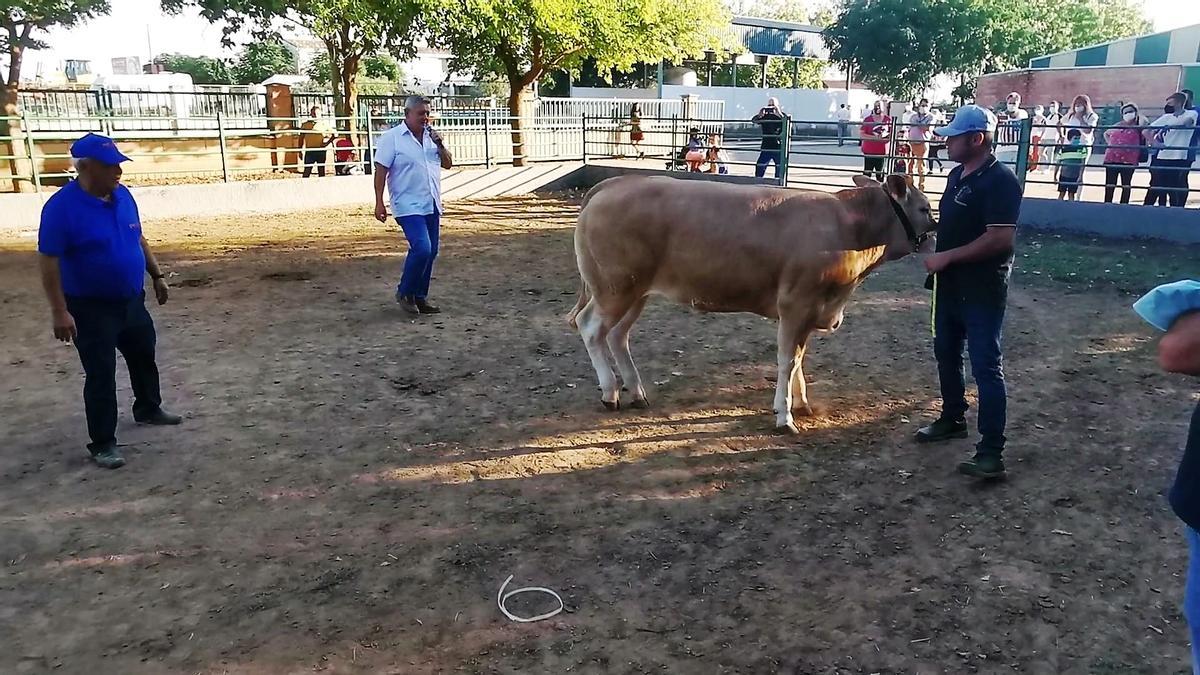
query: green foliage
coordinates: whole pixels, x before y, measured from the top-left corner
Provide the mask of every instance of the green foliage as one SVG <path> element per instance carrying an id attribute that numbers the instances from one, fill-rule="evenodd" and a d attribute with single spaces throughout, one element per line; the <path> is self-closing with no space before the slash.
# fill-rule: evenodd
<path id="1" fill-rule="evenodd" d="M 231 71 L 235 84 L 258 84 L 276 74 L 298 74 L 298 69 L 294 54 L 278 39 L 268 39 L 248 44 L 241 52 Z"/>
<path id="2" fill-rule="evenodd" d="M 106 14 L 111 10 L 108 0 L 0 0 L 0 53 L 8 57 L 7 72 L 0 71 L 0 86 L 15 88 L 19 84 L 22 58 L 25 50 L 43 49 L 47 47 L 40 34 L 54 27 L 69 28 L 96 16 Z"/>
<path id="3" fill-rule="evenodd" d="M 385 54 L 378 54 L 365 57 L 362 62 L 362 73 L 373 82 L 363 81 L 364 93 L 367 85 L 375 82 L 383 84 L 390 84 L 393 91 L 402 78 L 403 72 L 395 58 Z M 313 58 L 304 72 L 311 82 L 319 86 L 328 88 L 331 84 L 331 71 L 328 53 L 322 53 Z"/>
<path id="4" fill-rule="evenodd" d="M 825 85 L 823 76 L 827 65 L 823 60 L 815 59 L 770 58 L 767 65 L 767 86 L 772 88 L 779 87 L 814 89 L 824 89 Z"/>
<path id="5" fill-rule="evenodd" d="M 1135 0 L 1078 0 L 1068 3 L 994 2 L 990 0 L 849 0 L 824 33 L 834 61 L 854 67 L 857 78 L 878 92 L 902 99 L 916 95 L 940 74 L 964 74 L 972 78 L 981 73 L 1024 67 L 1032 57 L 1147 32 L 1149 25 Z"/>
<path id="6" fill-rule="evenodd" d="M 176 53 L 168 53 L 155 56 L 154 62 L 162 65 L 164 69 L 170 72 L 187 74 L 191 76 L 194 84 L 234 84 L 233 76 L 229 67 L 224 61 L 206 56 L 193 56 Z"/>

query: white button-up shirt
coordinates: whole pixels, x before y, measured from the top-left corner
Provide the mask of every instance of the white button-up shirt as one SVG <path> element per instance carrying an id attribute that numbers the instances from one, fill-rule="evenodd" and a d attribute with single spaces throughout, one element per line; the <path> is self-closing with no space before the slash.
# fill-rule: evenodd
<path id="1" fill-rule="evenodd" d="M 440 189 L 441 162 L 438 151 L 428 132 L 424 133 L 420 142 L 412 133 L 406 123 L 402 122 L 378 137 L 374 151 L 373 162 L 387 168 L 387 184 L 394 218 L 412 215 L 427 215 L 442 212 Z"/>

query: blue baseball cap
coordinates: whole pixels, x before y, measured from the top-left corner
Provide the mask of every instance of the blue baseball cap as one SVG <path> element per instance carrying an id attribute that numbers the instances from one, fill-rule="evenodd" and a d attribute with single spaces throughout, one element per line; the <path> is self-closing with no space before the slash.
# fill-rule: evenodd
<path id="1" fill-rule="evenodd" d="M 967 105 L 958 109 L 949 125 L 934 129 L 934 134 L 943 137 L 952 137 L 977 132 L 994 133 L 997 127 L 997 118 L 991 111 L 977 105 Z"/>
<path id="2" fill-rule="evenodd" d="M 74 142 L 71 146 L 70 151 L 71 156 L 76 159 L 90 159 L 112 167 L 131 160 L 119 151 L 111 138 L 93 133 L 89 133 Z"/>

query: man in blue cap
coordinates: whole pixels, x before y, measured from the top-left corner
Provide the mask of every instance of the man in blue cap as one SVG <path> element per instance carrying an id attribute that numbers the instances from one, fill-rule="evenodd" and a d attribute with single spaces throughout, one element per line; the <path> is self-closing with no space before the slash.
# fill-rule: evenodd
<path id="1" fill-rule="evenodd" d="M 924 264 L 931 276 L 927 285 L 934 291 L 933 331 L 942 400 L 941 417 L 916 433 L 917 442 L 926 443 L 967 438 L 965 384 L 962 353 L 965 342 L 979 393 L 978 428 L 981 436 L 973 458 L 958 464 L 959 472 L 979 478 L 994 479 L 1006 476 L 1002 455 L 1006 440 L 1006 390 L 1002 367 L 1001 334 L 1007 298 L 1008 281 L 1014 257 L 1015 232 L 1022 199 L 1022 187 L 1012 171 L 998 161 L 993 152 L 997 120 L 991 111 L 973 105 L 960 108 L 949 125 L 933 132 L 944 139 L 949 159 L 959 163 L 948 176 L 946 189 L 941 200 L 936 252 L 927 257 Z"/>
<path id="2" fill-rule="evenodd" d="M 134 395 L 133 414 L 138 424 L 178 425 L 182 418 L 162 410 L 158 369 L 155 360 L 156 332 L 145 306 L 143 275 L 149 272 L 159 305 L 168 300 L 168 286 L 142 231 L 137 205 L 128 189 L 121 185 L 122 163 L 128 160 L 108 137 L 89 133 L 71 145 L 71 158 L 79 176 L 52 195 L 43 206 L 38 242 L 39 264 L 43 286 L 52 309 L 53 333 L 58 340 L 75 343 L 85 373 L 84 400 L 92 459 L 103 468 L 120 468 L 125 462 L 117 447 L 116 351 L 120 350 L 128 366 Z"/>

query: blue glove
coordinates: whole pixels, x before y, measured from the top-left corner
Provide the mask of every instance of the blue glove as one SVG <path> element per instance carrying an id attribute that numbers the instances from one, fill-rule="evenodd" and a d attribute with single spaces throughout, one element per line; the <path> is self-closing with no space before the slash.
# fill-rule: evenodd
<path id="1" fill-rule="evenodd" d="M 1133 309 L 1140 317 L 1159 330 L 1167 331 L 1178 317 L 1187 312 L 1200 309 L 1200 281 L 1190 280 L 1183 280 L 1156 287 L 1134 303 Z"/>

